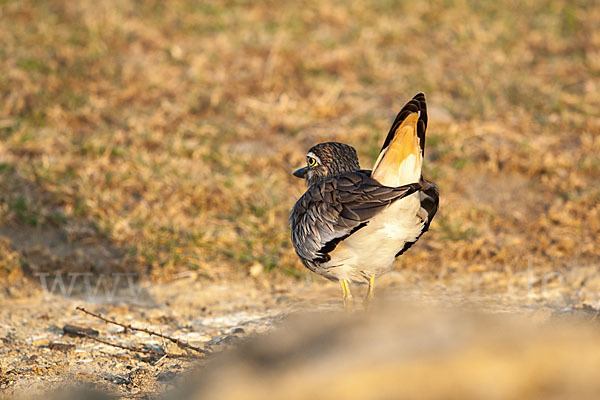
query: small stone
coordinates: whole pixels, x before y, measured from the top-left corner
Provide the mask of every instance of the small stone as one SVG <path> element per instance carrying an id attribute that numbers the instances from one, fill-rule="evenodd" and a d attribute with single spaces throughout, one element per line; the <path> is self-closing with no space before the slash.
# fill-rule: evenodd
<path id="1" fill-rule="evenodd" d="M 250 268 L 250 275 L 253 277 L 257 277 L 262 274 L 264 270 L 264 266 L 260 263 L 259 262 L 255 262 Z"/>
<path id="2" fill-rule="evenodd" d="M 176 60 L 181 60 L 183 56 L 183 51 L 181 47 L 177 45 L 173 45 L 169 50 L 171 57 Z"/>
<path id="3" fill-rule="evenodd" d="M 71 344 L 55 342 L 51 342 L 48 347 L 52 350 L 56 350 L 64 352 L 67 352 L 75 348 L 75 345 Z"/>
<path id="4" fill-rule="evenodd" d="M 92 336 L 98 336 L 99 332 L 96 330 L 90 328 L 86 328 L 68 324 L 63 327 L 63 331 L 64 335 L 71 336 L 79 337 Z"/>
<path id="5" fill-rule="evenodd" d="M 176 373 L 175 373 L 171 371 L 166 371 L 158 374 L 157 377 L 158 381 L 164 382 L 173 380 L 176 376 Z"/>

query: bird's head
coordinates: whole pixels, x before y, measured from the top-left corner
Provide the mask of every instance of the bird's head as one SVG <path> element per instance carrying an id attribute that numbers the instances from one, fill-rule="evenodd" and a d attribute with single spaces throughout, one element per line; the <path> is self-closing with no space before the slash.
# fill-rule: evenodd
<path id="1" fill-rule="evenodd" d="M 309 149 L 306 156 L 307 166 L 299 169 L 294 172 L 295 177 L 305 178 L 308 187 L 327 177 L 336 176 L 347 172 L 358 171 L 360 168 L 356 151 L 353 147 L 342 143 L 332 142 L 328 142 L 318 144 Z"/>

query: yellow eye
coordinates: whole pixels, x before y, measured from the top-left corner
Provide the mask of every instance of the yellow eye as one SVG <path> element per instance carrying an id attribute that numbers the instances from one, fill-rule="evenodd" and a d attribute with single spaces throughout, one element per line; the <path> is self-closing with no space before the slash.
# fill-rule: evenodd
<path id="1" fill-rule="evenodd" d="M 307 162 L 308 166 L 313 167 L 317 166 L 318 164 L 318 163 L 314 157 L 309 157 L 311 156 L 307 157 Z"/>

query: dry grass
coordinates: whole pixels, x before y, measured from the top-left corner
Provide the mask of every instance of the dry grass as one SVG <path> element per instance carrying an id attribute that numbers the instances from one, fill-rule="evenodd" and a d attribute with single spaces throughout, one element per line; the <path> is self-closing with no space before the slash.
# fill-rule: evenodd
<path id="1" fill-rule="evenodd" d="M 365 168 L 372 165 L 379 146 L 396 112 L 414 93 L 425 90 L 431 107 L 425 173 L 441 186 L 441 209 L 427 236 L 398 262 L 403 267 L 442 275 L 470 271 L 517 271 L 525 266 L 524 257 L 534 257 L 536 267 L 563 270 L 580 265 L 598 267 L 600 225 L 600 7 L 595 1 L 514 1 L 346 2 L 338 1 L 288 2 L 90 1 L 0 1 L 0 186 L 1 228 L 32 272 L 43 267 L 31 261 L 16 232 L 69 234 L 69 244 L 92 243 L 111 249 L 111 265 L 147 271 L 155 278 L 169 278 L 173 273 L 191 269 L 214 280 L 247 273 L 251 266 L 306 276 L 290 245 L 287 214 L 304 187 L 289 172 L 303 163 L 306 149 L 318 141 L 338 140 L 355 145 Z M 3 253 L 15 260 L 14 251 L 3 245 Z M 69 254 L 56 253 L 63 266 Z"/>

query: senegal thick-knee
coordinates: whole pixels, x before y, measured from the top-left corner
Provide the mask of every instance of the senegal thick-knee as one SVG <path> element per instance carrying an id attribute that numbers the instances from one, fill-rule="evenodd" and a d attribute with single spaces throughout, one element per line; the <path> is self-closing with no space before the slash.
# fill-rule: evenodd
<path id="1" fill-rule="evenodd" d="M 427 111 L 424 93 L 419 93 L 403 107 L 394 121 L 372 170 L 361 170 L 355 149 L 347 144 L 333 142 L 321 143 L 310 148 L 306 156 L 307 165 L 294 172 L 295 176 L 306 179 L 308 189 L 291 210 L 290 217 L 292 243 L 303 264 L 312 271 L 328 279 L 340 282 L 345 305 L 351 298 L 349 282 L 368 283 L 367 298 L 372 296 L 375 277 L 393 270 L 393 260 L 410 248 L 427 230 L 438 209 L 439 193 L 436 184 L 423 178 L 422 171 L 427 123 Z"/>

